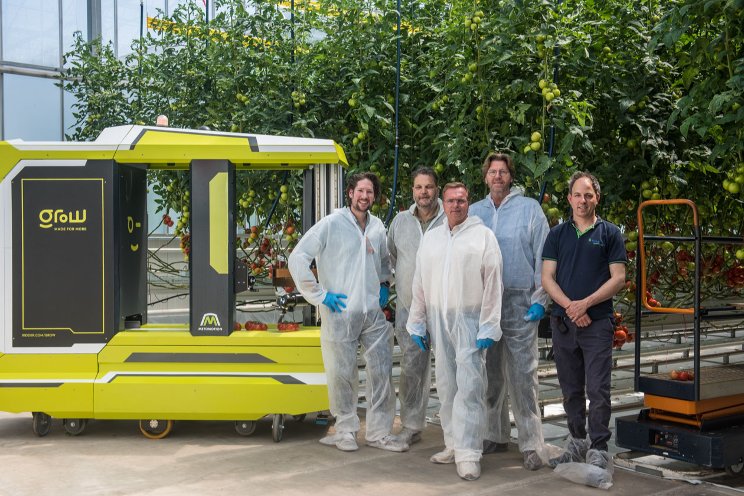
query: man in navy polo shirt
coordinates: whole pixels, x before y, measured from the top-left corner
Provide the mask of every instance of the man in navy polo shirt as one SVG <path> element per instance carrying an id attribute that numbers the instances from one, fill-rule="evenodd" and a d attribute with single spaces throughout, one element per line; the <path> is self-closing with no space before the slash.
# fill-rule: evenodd
<path id="1" fill-rule="evenodd" d="M 625 283 L 626 255 L 623 238 L 617 226 L 598 217 L 595 211 L 600 199 L 600 187 L 596 178 L 587 172 L 577 172 L 570 178 L 568 200 L 572 208 L 572 218 L 550 230 L 542 252 L 542 285 L 555 304 L 551 316 L 553 347 L 558 377 L 561 386 L 570 435 L 564 453 L 550 462 L 552 466 L 567 462 L 585 462 L 605 468 L 610 460 L 606 447 L 611 436 L 609 428 L 611 412 L 610 394 L 612 361 L 612 344 L 614 333 L 612 298 Z M 587 428 L 586 397 L 589 397 L 588 428 L 590 443 L 586 441 Z"/>

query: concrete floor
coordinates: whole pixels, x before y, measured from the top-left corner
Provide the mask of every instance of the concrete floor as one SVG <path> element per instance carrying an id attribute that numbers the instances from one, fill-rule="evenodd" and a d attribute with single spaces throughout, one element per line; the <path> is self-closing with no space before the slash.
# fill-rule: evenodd
<path id="1" fill-rule="evenodd" d="M 140 435 L 136 421 L 91 421 L 84 433 L 76 437 L 66 435 L 59 419 L 54 419 L 51 433 L 42 439 L 32 435 L 30 414 L 0 414 L 0 495 L 76 495 L 133 495 L 165 496 L 242 494 L 255 495 L 297 495 L 320 494 L 325 496 L 404 495 L 576 495 L 602 494 L 601 490 L 576 484 L 556 476 L 548 467 L 532 472 L 522 469 L 522 457 L 514 444 L 507 453 L 487 455 L 482 461 L 483 475 L 478 481 L 466 482 L 457 477 L 454 465 L 434 465 L 427 459 L 442 447 L 442 432 L 438 425 L 429 425 L 421 442 L 404 454 L 390 453 L 361 445 L 358 452 L 344 453 L 317 443 L 327 429 L 308 420 L 301 423 L 288 421 L 280 444 L 272 441 L 270 420 L 261 421 L 251 437 L 238 436 L 231 422 L 178 422 L 169 437 L 161 440 L 149 440 Z M 740 494 L 734 490 L 704 482 L 696 485 L 617 468 L 614 474 L 614 485 L 609 492 L 616 495 L 652 495 L 688 496 Z M 545 426 L 546 437 L 561 435 L 561 425 L 555 422 Z"/>

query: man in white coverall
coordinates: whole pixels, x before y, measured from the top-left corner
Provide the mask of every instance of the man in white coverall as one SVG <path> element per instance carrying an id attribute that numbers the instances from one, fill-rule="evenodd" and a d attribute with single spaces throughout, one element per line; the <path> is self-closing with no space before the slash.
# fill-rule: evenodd
<path id="1" fill-rule="evenodd" d="M 511 428 L 507 398 L 508 391 L 518 432 L 518 444 L 523 456 L 523 466 L 530 470 L 538 470 L 543 464 L 539 454 L 544 444 L 538 400 L 538 368 L 537 323 L 544 315 L 548 297 L 541 284 L 541 254 L 549 229 L 547 220 L 537 200 L 524 197 L 521 189 L 513 186 L 515 170 L 511 157 L 505 154 L 491 153 L 484 161 L 482 173 L 490 192 L 485 198 L 470 207 L 470 215 L 478 216 L 496 235 L 505 264 L 503 272 L 504 293 L 502 303 L 501 327 L 504 337 L 488 350 L 486 360 L 488 383 L 486 400 L 488 419 L 483 449 L 485 453 L 507 451 Z"/>
<path id="2" fill-rule="evenodd" d="M 420 350 L 406 329 L 406 325 L 411 304 L 413 277 L 416 265 L 416 257 L 422 238 L 426 232 L 442 224 L 444 212 L 439 196 L 436 173 L 430 167 L 423 167 L 415 170 L 412 175 L 412 190 L 414 203 L 408 210 L 398 213 L 389 227 L 387 243 L 395 275 L 396 304 L 395 335 L 402 352 L 399 386 L 400 415 L 402 427 L 399 437 L 410 445 L 421 440 L 421 433 L 426 423 L 426 412 L 429 396 L 431 369 L 430 350 Z"/>
<path id="3" fill-rule="evenodd" d="M 444 435 L 445 449 L 429 458 L 434 463 L 447 464 L 456 463 L 458 476 L 467 480 L 476 480 L 480 475 L 480 463 L 485 425 L 485 391 L 486 385 L 484 351 L 502 336 L 500 327 L 502 288 L 502 262 L 500 250 L 494 234 L 476 217 L 468 217 L 468 190 L 463 183 L 448 183 L 443 190 L 443 203 L 447 221 L 440 226 L 426 233 L 418 253 L 413 285 L 413 298 L 407 328 L 413 339 L 422 349 L 428 347 L 427 330 L 431 333 L 431 343 L 435 351 L 435 367 L 438 393 L 441 404 L 440 415 Z"/>
<path id="4" fill-rule="evenodd" d="M 305 233 L 289 257 L 288 265 L 296 286 L 307 301 L 320 307 L 321 323 L 321 347 L 327 379 L 331 413 L 336 417 L 335 433 L 322 438 L 319 442 L 346 451 L 357 451 L 356 433 L 361 428 L 357 410 L 358 391 L 357 348 L 362 344 L 366 366 L 366 396 L 368 403 L 366 418 L 366 445 L 397 452 L 409 450 L 407 444 L 391 434 L 394 418 L 395 400 L 391 382 L 392 368 L 392 327 L 386 320 L 381 307 L 387 304 L 389 285 L 392 278 L 383 222 L 368 211 L 380 193 L 380 182 L 375 174 L 367 172 L 349 176 L 346 189 L 349 207 L 340 208 L 322 219 Z M 315 258 L 319 281 L 313 276 L 310 265 Z"/>

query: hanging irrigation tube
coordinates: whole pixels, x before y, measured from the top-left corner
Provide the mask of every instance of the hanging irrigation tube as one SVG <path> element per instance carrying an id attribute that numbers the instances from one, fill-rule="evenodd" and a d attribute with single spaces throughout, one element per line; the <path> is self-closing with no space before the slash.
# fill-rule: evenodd
<path id="1" fill-rule="evenodd" d="M 394 150 L 394 159 L 393 186 L 390 200 L 390 204 L 387 215 L 385 219 L 385 224 L 389 224 L 393 215 L 397 190 L 399 162 L 399 103 L 400 83 L 401 61 L 401 1 L 397 0 L 396 17 L 397 15 L 396 42 L 396 68 L 395 95 Z"/>
<path id="2" fill-rule="evenodd" d="M 554 153 L 555 139 L 555 124 L 551 114 L 551 120 L 549 136 L 548 157 L 552 158 Z M 558 76 L 558 57 L 560 53 L 560 47 L 555 45 L 554 52 L 553 83 L 557 84 Z M 542 205 L 547 186 L 547 179 L 544 179 L 539 193 L 538 202 Z M 560 5 L 562 0 L 558 0 L 558 5 Z"/>

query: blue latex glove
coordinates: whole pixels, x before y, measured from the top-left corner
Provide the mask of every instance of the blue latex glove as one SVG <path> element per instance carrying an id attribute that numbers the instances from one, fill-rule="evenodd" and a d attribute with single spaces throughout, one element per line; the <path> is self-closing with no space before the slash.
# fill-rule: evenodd
<path id="1" fill-rule="evenodd" d="M 388 286 L 386 285 L 381 285 L 380 287 L 379 298 L 379 304 L 381 308 L 383 308 L 387 305 L 389 298 L 389 294 L 390 290 Z"/>
<path id="2" fill-rule="evenodd" d="M 427 351 L 429 348 L 428 340 L 426 336 L 421 336 L 413 334 L 411 336 L 412 339 L 422 351 Z"/>
<path id="3" fill-rule="evenodd" d="M 490 338 L 486 338 L 484 339 L 477 339 L 476 341 L 476 345 L 478 349 L 483 349 L 483 350 L 487 349 L 494 344 L 494 340 Z"/>
<path id="4" fill-rule="evenodd" d="M 545 309 L 542 305 L 538 303 L 532 304 L 523 318 L 526 321 L 537 321 L 543 318 L 545 314 Z"/>
<path id="5" fill-rule="evenodd" d="M 340 313 L 345 307 L 346 309 L 346 304 L 342 300 L 348 297 L 344 294 L 328 292 L 323 300 L 323 304 L 330 308 L 332 312 L 336 312 Z"/>

